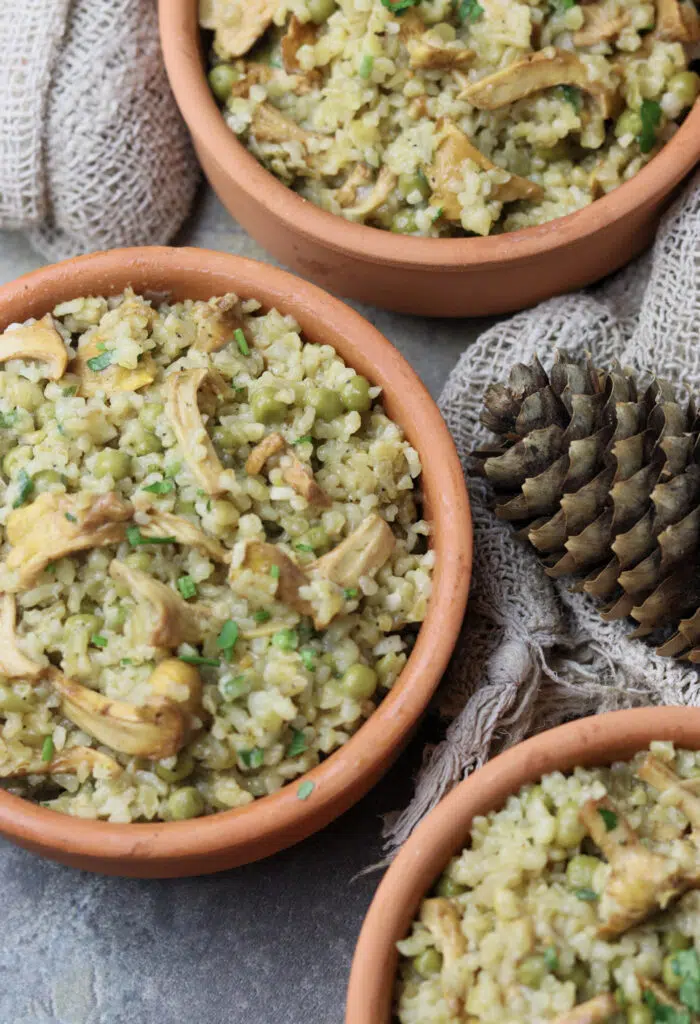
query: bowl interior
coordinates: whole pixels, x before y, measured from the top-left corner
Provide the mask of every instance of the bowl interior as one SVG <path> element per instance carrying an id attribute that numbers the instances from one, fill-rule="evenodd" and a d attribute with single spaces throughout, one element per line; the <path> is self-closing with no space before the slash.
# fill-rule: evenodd
<path id="1" fill-rule="evenodd" d="M 619 711 L 579 720 L 543 733 L 510 749 L 464 780 L 424 820 L 400 852 L 380 884 L 361 931 L 353 963 L 348 993 L 346 1024 L 390 1024 L 394 981 L 398 962 L 397 941 L 404 938 L 422 900 L 454 855 L 466 845 L 473 818 L 501 808 L 512 793 L 552 771 L 568 772 L 578 765 L 591 767 L 628 759 L 655 740 L 670 740 L 680 747 L 700 750 L 700 709 L 667 707 Z"/>
<path id="2" fill-rule="evenodd" d="M 352 805 L 389 766 L 427 704 L 445 668 L 460 629 L 469 585 L 472 542 L 470 511 L 461 466 L 449 433 L 430 395 L 402 356 L 363 318 L 316 287 L 274 268 L 245 259 L 204 250 L 153 248 L 96 254 L 40 270 L 0 289 L 0 328 L 44 313 L 61 300 L 86 294 L 119 294 L 127 285 L 154 298 L 206 298 L 232 290 L 295 317 L 309 340 L 332 345 L 349 364 L 385 389 L 386 410 L 401 426 L 424 460 L 422 481 L 427 513 L 434 525 L 433 546 L 437 557 L 429 610 L 405 669 L 391 692 L 351 740 L 306 776 L 316 784 L 311 799 L 299 801 L 294 784 L 247 806 L 190 822 L 126 825 L 76 820 L 0 792 L 0 830 L 40 845 L 99 859 L 107 846 L 110 856 L 167 861 L 172 865 L 165 873 L 184 873 L 177 868 L 195 856 L 203 871 L 260 857 L 306 836 Z"/>

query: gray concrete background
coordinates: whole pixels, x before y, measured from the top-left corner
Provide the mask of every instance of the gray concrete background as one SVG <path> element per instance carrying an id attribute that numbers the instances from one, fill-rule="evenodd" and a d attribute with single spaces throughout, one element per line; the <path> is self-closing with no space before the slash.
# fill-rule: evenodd
<path id="1" fill-rule="evenodd" d="M 346 984 L 355 940 L 381 874 L 357 874 L 381 857 L 381 815 L 407 803 L 422 748 L 437 727 L 428 721 L 392 772 L 367 798 L 327 829 L 298 846 L 261 863 L 215 876 L 174 881 L 146 882 L 93 876 L 43 861 L 0 840 L 0 1024 L 341 1024 Z M 423 320 L 356 306 L 403 352 L 436 398 L 459 354 L 487 325 L 486 321 Z M 267 259 L 262 250 L 240 230 L 207 188 L 178 242 Z M 20 236 L 0 232 L 0 284 L 40 266 L 43 262 Z"/>

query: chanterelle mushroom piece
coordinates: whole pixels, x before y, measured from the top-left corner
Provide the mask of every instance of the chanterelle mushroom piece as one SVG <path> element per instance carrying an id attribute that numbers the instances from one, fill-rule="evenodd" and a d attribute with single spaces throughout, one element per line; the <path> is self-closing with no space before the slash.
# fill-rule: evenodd
<path id="1" fill-rule="evenodd" d="M 443 991 L 450 1013 L 457 1017 L 461 1015 L 465 993 L 464 986 L 459 976 L 459 962 L 467 951 L 467 941 L 462 931 L 458 910 L 448 899 L 442 898 L 425 899 L 421 907 L 420 920 L 434 937 L 436 947 L 443 957 L 441 981 Z"/>
<path id="2" fill-rule="evenodd" d="M 264 467 L 267 460 L 276 454 L 286 449 L 287 443 L 285 439 L 279 433 L 275 432 L 264 437 L 252 450 L 246 461 L 245 467 L 247 475 L 256 475 L 260 473 Z"/>
<path id="3" fill-rule="evenodd" d="M 215 31 L 214 47 L 217 54 L 224 59 L 241 56 L 248 52 L 266 31 L 271 24 L 279 4 L 279 0 L 200 0 L 199 15 L 200 26 Z"/>
<path id="4" fill-rule="evenodd" d="M 10 594 L 4 594 L 0 599 L 0 674 L 10 678 L 35 678 L 41 674 L 43 670 L 41 666 L 30 660 L 19 648 L 16 635 L 16 607 L 15 598 Z"/>
<path id="5" fill-rule="evenodd" d="M 673 42 L 691 43 L 700 41 L 700 14 L 692 2 L 683 2 L 683 0 L 657 0 L 657 20 L 655 30 L 655 35 L 662 40 Z"/>
<path id="6" fill-rule="evenodd" d="M 362 576 L 370 576 L 381 568 L 391 556 L 395 547 L 395 538 L 391 529 L 382 517 L 373 512 L 336 547 L 311 564 L 308 568 L 344 588 L 357 586 Z"/>
<path id="7" fill-rule="evenodd" d="M 303 72 L 297 56 L 298 51 L 302 46 L 311 45 L 315 42 L 317 33 L 317 26 L 312 22 L 303 23 L 293 14 L 288 25 L 286 33 L 281 42 L 281 50 L 284 68 L 287 73 L 292 74 Z"/>
<path id="8" fill-rule="evenodd" d="M 602 1024 L 618 1011 L 619 1007 L 614 996 L 610 993 L 604 993 L 574 1008 L 557 1018 L 552 1024 Z"/>
<path id="9" fill-rule="evenodd" d="M 0 777 L 5 778 L 25 777 L 29 775 L 56 774 L 77 774 L 86 767 L 92 775 L 99 768 L 102 776 L 108 778 L 113 778 L 122 773 L 123 769 L 121 765 L 107 754 L 89 747 L 75 746 L 56 754 L 47 762 L 38 757 L 30 760 L 20 762 L 7 769 L 0 766 Z"/>
<path id="10" fill-rule="evenodd" d="M 700 797 L 690 790 L 679 776 L 663 762 L 650 753 L 643 762 L 637 774 L 639 778 L 651 785 L 659 791 L 668 795 L 672 803 L 679 807 L 686 816 L 694 829 L 700 830 Z"/>
<path id="11" fill-rule="evenodd" d="M 679 865 L 670 858 L 648 850 L 609 799 L 586 801 L 581 811 L 581 817 L 595 843 L 599 846 L 610 864 L 610 872 L 600 904 L 601 921 L 598 932 L 601 937 L 611 938 L 621 934 L 644 920 L 652 913 L 664 908 L 692 884 Z"/>
<path id="12" fill-rule="evenodd" d="M 113 700 L 68 678 L 56 669 L 50 669 L 47 677 L 62 699 L 62 713 L 79 728 L 115 751 L 132 756 L 160 759 L 175 755 L 185 743 L 188 730 L 186 712 L 170 699 L 156 695 L 140 706 L 122 701 Z"/>
<path id="13" fill-rule="evenodd" d="M 408 44 L 410 68 L 428 70 L 445 69 L 461 69 L 469 65 L 475 57 L 475 51 L 467 48 L 457 47 L 450 47 L 433 42 L 427 35 Z"/>
<path id="14" fill-rule="evenodd" d="M 223 468 L 203 422 L 198 402 L 198 392 L 205 386 L 220 394 L 224 393 L 225 386 L 220 376 L 205 368 L 180 370 L 170 375 L 164 385 L 166 415 L 172 427 L 188 467 L 202 489 L 212 496 L 220 495 L 226 489 L 219 484 Z"/>
<path id="15" fill-rule="evenodd" d="M 442 118 L 436 126 L 438 141 L 434 162 L 429 178 L 437 200 L 441 204 L 443 217 L 452 221 L 461 221 L 462 208 L 457 194 L 464 189 L 459 176 L 465 160 L 471 160 L 484 171 L 500 169 L 479 151 L 455 123 L 447 118 Z M 515 175 L 511 175 L 505 183 L 493 185 L 490 197 L 497 201 L 505 203 L 523 199 L 538 200 L 543 197 L 543 189 L 535 183 Z"/>
<path id="16" fill-rule="evenodd" d="M 5 566 L 12 571 L 18 570 L 19 589 L 26 589 L 50 562 L 79 551 L 121 542 L 126 537 L 126 523 L 133 515 L 133 505 L 112 492 L 102 495 L 81 492 L 73 495 L 43 493 L 28 507 L 15 510 L 9 515 L 6 526 L 6 535 L 11 547 Z"/>
<path id="17" fill-rule="evenodd" d="M 155 695 L 169 699 L 179 706 L 188 716 L 191 724 L 194 718 L 201 720 L 207 715 L 202 706 L 202 697 L 203 689 L 201 677 L 196 667 L 176 658 L 166 658 L 158 664 L 149 678 L 149 686 Z"/>
<path id="18" fill-rule="evenodd" d="M 389 197 L 397 182 L 397 177 L 387 166 L 382 167 L 372 188 L 368 195 L 354 206 L 348 207 L 344 210 L 344 215 L 347 219 L 362 218 L 376 211 Z"/>
<path id="19" fill-rule="evenodd" d="M 148 511 L 149 520 L 140 526 L 142 537 L 174 537 L 177 542 L 185 546 L 196 549 L 216 562 L 225 563 L 229 560 L 229 553 L 217 540 L 209 536 L 185 518 L 150 507 Z"/>
<path id="20" fill-rule="evenodd" d="M 284 116 L 276 107 L 268 103 L 261 103 L 256 107 L 251 121 L 250 132 L 259 142 L 298 142 L 305 145 L 314 137 L 314 133 L 308 131 L 293 121 Z"/>
<path id="21" fill-rule="evenodd" d="M 342 186 L 337 189 L 335 197 L 341 207 L 347 207 L 356 202 L 358 189 L 369 184 L 372 179 L 372 174 L 371 170 L 367 164 L 362 163 L 355 166 Z"/>
<path id="22" fill-rule="evenodd" d="M 504 68 L 469 85 L 460 96 L 479 109 L 495 110 L 546 89 L 562 85 L 575 86 L 592 95 L 599 101 L 602 113 L 605 118 L 613 116 L 617 92 L 600 82 L 593 79 L 586 64 L 569 51 L 549 47 L 527 55 Z"/>
<path id="23" fill-rule="evenodd" d="M 48 364 L 47 376 L 54 381 L 60 379 L 65 372 L 68 360 L 68 354 L 64 340 L 55 327 L 51 314 L 46 314 L 42 319 L 32 324 L 6 330 L 0 337 L 0 364 L 14 359 L 29 360 L 36 360 Z"/>
<path id="24" fill-rule="evenodd" d="M 283 469 L 283 476 L 286 482 L 290 484 L 297 493 L 304 497 L 310 504 L 327 508 L 332 505 L 332 501 L 315 480 L 312 469 L 292 455 L 288 466 Z"/>
<path id="25" fill-rule="evenodd" d="M 612 16 L 606 8 L 603 2 L 589 4 L 583 7 L 584 19 L 584 27 L 573 34 L 573 41 L 576 46 L 587 47 L 616 38 L 629 23 L 630 19 L 629 13 L 625 11 Z"/>
<path id="26" fill-rule="evenodd" d="M 186 602 L 167 585 L 147 574 L 115 559 L 110 563 L 109 572 L 113 579 L 127 584 L 138 599 L 146 601 L 152 606 L 154 613 L 154 620 L 148 641 L 152 647 L 176 648 L 183 642 L 195 644 L 199 643 L 206 625 L 208 616 L 199 606 Z"/>
<path id="27" fill-rule="evenodd" d="M 313 609 L 309 602 L 299 596 L 300 588 L 309 585 L 309 579 L 299 566 L 280 549 L 276 545 L 255 541 L 247 544 L 245 558 L 241 567 L 233 567 L 229 578 L 233 583 L 243 570 L 247 569 L 266 577 L 272 577 L 273 568 L 277 569 L 276 599 L 282 603 L 291 607 L 301 615 L 313 616 Z"/>
<path id="28" fill-rule="evenodd" d="M 222 297 L 211 299 L 206 305 L 199 304 L 192 313 L 197 327 L 197 336 L 192 349 L 208 353 L 217 352 L 234 340 L 234 332 L 239 329 L 246 332 L 244 319 L 239 298 L 233 292 Z"/>

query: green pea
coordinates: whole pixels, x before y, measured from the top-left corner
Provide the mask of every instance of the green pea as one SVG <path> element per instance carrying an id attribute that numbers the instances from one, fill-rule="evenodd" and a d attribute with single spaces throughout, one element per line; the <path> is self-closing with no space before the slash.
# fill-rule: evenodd
<path id="1" fill-rule="evenodd" d="M 254 419 L 258 422 L 266 424 L 283 420 L 287 412 L 287 406 L 276 398 L 277 389 L 270 387 L 262 387 L 253 392 L 250 396 L 249 400 Z"/>
<path id="2" fill-rule="evenodd" d="M 9 478 L 13 478 L 28 463 L 31 458 L 32 452 L 31 448 L 27 446 L 17 446 L 8 452 L 3 459 L 2 466 L 4 474 Z"/>
<path id="3" fill-rule="evenodd" d="M 595 874 L 601 863 L 600 859 L 596 857 L 585 855 L 576 855 L 568 862 L 566 874 L 568 883 L 572 889 L 589 889 L 593 888 L 593 881 Z"/>
<path id="4" fill-rule="evenodd" d="M 163 447 L 162 443 L 156 434 L 151 431 L 145 429 L 142 425 L 138 424 L 136 428 L 132 431 L 130 439 L 132 447 L 137 455 L 141 456 L 158 453 L 163 451 Z"/>
<path id="5" fill-rule="evenodd" d="M 308 0 L 308 10 L 311 20 L 317 25 L 323 24 L 337 8 L 336 0 Z"/>
<path id="6" fill-rule="evenodd" d="M 427 978 L 439 973 L 442 967 L 443 959 L 440 953 L 434 948 L 430 948 L 425 950 L 420 954 L 413 958 L 412 964 L 415 969 L 422 977 Z"/>
<path id="7" fill-rule="evenodd" d="M 642 120 L 640 115 L 637 110 L 627 109 L 618 117 L 615 127 L 615 134 L 617 138 L 630 134 L 634 136 L 638 136 L 642 130 Z"/>
<path id="8" fill-rule="evenodd" d="M 449 899 L 460 895 L 466 891 L 466 887 L 462 885 L 447 875 L 443 875 L 438 882 L 435 888 L 436 895 L 440 897 Z"/>
<path id="9" fill-rule="evenodd" d="M 330 546 L 330 539 L 324 528 L 320 525 L 316 525 L 311 527 L 297 539 L 296 543 L 313 548 L 315 553 L 326 551 Z"/>
<path id="10" fill-rule="evenodd" d="M 131 568 L 143 572 L 149 572 L 152 564 L 153 556 L 145 551 L 136 551 L 128 554 L 125 559 L 126 564 Z"/>
<path id="11" fill-rule="evenodd" d="M 66 633 L 70 633 L 85 632 L 91 635 L 98 632 L 102 625 L 102 621 L 97 615 L 81 613 L 69 616 L 65 622 L 65 629 Z"/>
<path id="12" fill-rule="evenodd" d="M 341 398 L 347 410 L 352 411 L 364 412 L 370 409 L 372 402 L 369 392 L 370 385 L 367 379 L 360 375 L 355 375 L 342 387 L 341 394 Z"/>
<path id="13" fill-rule="evenodd" d="M 431 188 L 424 174 L 420 172 L 410 173 L 403 173 L 399 175 L 398 182 L 398 186 L 401 193 L 405 198 L 413 193 L 418 191 L 423 199 L 427 199 L 431 194 Z"/>
<path id="14" fill-rule="evenodd" d="M 94 470 L 95 474 L 98 478 L 103 478 L 110 475 L 114 480 L 119 480 L 123 479 L 131 474 L 131 457 L 127 452 L 115 449 L 107 448 L 98 453 L 95 458 Z"/>
<path id="15" fill-rule="evenodd" d="M 141 408 L 138 415 L 139 422 L 149 431 L 153 431 L 162 420 L 164 409 L 163 405 L 159 403 L 148 403 Z"/>
<path id="16" fill-rule="evenodd" d="M 177 498 L 175 505 L 175 510 L 179 515 L 196 516 L 196 506 L 195 502 Z"/>
<path id="17" fill-rule="evenodd" d="M 668 90 L 682 103 L 684 107 L 690 107 L 694 102 L 700 92 L 700 75 L 692 71 L 684 71 L 673 75 L 668 84 Z"/>
<path id="18" fill-rule="evenodd" d="M 239 445 L 239 440 L 235 433 L 230 427 L 219 425 L 212 430 L 212 439 L 217 446 L 226 451 L 234 451 Z"/>
<path id="19" fill-rule="evenodd" d="M 520 983 L 530 988 L 538 989 L 547 974 L 547 969 L 543 956 L 529 956 L 519 964 L 516 971 L 517 978 Z"/>
<path id="20" fill-rule="evenodd" d="M 415 211 L 411 209 L 405 209 L 397 211 L 392 217 L 390 230 L 394 233 L 407 234 L 414 234 L 418 229 Z"/>
<path id="21" fill-rule="evenodd" d="M 37 492 L 44 492 L 54 489 L 56 485 L 60 485 L 64 482 L 61 474 L 54 470 L 43 470 L 33 476 L 34 485 Z"/>
<path id="22" fill-rule="evenodd" d="M 568 802 L 557 810 L 557 843 L 563 847 L 568 848 L 576 846 L 582 841 L 586 834 L 586 830 L 580 821 L 579 808 L 574 802 Z"/>
<path id="23" fill-rule="evenodd" d="M 180 788 L 174 791 L 170 796 L 168 800 L 168 809 L 171 817 L 175 820 L 184 820 L 193 818 L 201 815 L 204 809 L 204 801 L 198 790 L 192 786 Z"/>
<path id="24" fill-rule="evenodd" d="M 15 712 L 22 713 L 30 711 L 32 707 L 31 701 L 21 697 L 14 692 L 10 686 L 4 683 L 0 683 L 0 713 L 4 712 L 8 713 Z"/>
<path id="25" fill-rule="evenodd" d="M 357 663 L 350 666 L 343 675 L 341 685 L 344 692 L 353 699 L 358 700 L 366 699 L 372 696 L 376 689 L 378 681 L 376 671 L 361 663 Z"/>
<path id="26" fill-rule="evenodd" d="M 164 781 L 171 783 L 179 782 L 190 776 L 194 770 L 195 766 L 194 760 L 190 754 L 186 752 L 181 752 L 178 756 L 175 766 L 171 768 L 167 768 L 160 764 L 156 766 L 156 774 Z"/>
<path id="27" fill-rule="evenodd" d="M 231 94 L 232 88 L 241 78 L 240 72 L 234 67 L 228 64 L 218 64 L 209 71 L 208 78 L 210 87 L 217 100 L 223 104 Z"/>
<path id="28" fill-rule="evenodd" d="M 634 1004 L 627 1007 L 626 1018 L 627 1024 L 654 1024 L 654 1018 L 652 1010 L 648 1007 L 642 1004 Z"/>
<path id="29" fill-rule="evenodd" d="M 322 387 L 310 389 L 308 393 L 308 402 L 315 409 L 317 417 L 325 421 L 329 421 L 334 419 L 340 415 L 344 410 L 344 405 L 339 394 L 335 391 L 329 388 Z"/>
<path id="30" fill-rule="evenodd" d="M 676 953 L 670 953 L 663 959 L 662 970 L 662 977 L 664 985 L 669 989 L 673 991 L 679 990 L 682 984 L 682 979 L 675 969 Z"/>
<path id="31" fill-rule="evenodd" d="M 663 938 L 663 942 L 666 949 L 670 952 L 676 953 L 690 948 L 692 941 L 689 937 L 677 930 L 673 930 L 666 933 Z"/>

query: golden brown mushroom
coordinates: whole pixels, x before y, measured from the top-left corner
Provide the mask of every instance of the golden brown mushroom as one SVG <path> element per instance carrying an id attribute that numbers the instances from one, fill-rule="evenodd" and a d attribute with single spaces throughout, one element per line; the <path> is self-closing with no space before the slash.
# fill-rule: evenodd
<path id="1" fill-rule="evenodd" d="M 104 777 L 113 778 L 122 773 L 123 769 L 121 765 L 107 754 L 89 747 L 75 746 L 55 754 L 48 762 L 38 757 L 17 763 L 9 769 L 0 768 L 0 778 L 16 778 L 31 775 L 77 774 L 86 766 L 92 775 L 99 768 Z"/>
<path id="2" fill-rule="evenodd" d="M 630 19 L 629 13 L 624 11 L 612 17 L 602 2 L 588 4 L 582 8 L 584 15 L 584 27 L 573 34 L 573 41 L 576 46 L 587 47 L 616 38 L 629 23 Z"/>
<path id="3" fill-rule="evenodd" d="M 345 208 L 344 215 L 347 219 L 361 219 L 376 211 L 389 197 L 397 182 L 397 177 L 387 166 L 382 167 L 372 188 L 368 195 L 356 205 Z"/>
<path id="4" fill-rule="evenodd" d="M 274 432 L 264 437 L 253 449 L 248 457 L 245 466 L 247 475 L 256 475 L 260 473 L 264 467 L 268 459 L 287 448 L 287 441 L 278 433 Z"/>
<path id="5" fill-rule="evenodd" d="M 276 597 L 278 601 L 293 608 L 301 615 L 313 616 L 313 609 L 309 602 L 299 596 L 300 588 L 309 585 L 309 579 L 297 564 L 275 545 L 263 542 L 254 541 L 247 544 L 245 558 L 242 566 L 233 568 L 229 578 L 234 583 L 242 570 L 248 569 L 259 575 L 276 579 Z M 278 570 L 276 576 L 272 575 L 274 569 Z"/>
<path id="6" fill-rule="evenodd" d="M 233 292 L 219 298 L 214 298 L 205 304 L 198 304 L 193 312 L 193 318 L 197 327 L 197 336 L 192 348 L 206 353 L 218 352 L 233 340 L 235 331 L 240 329 L 246 334 L 246 328 L 239 298 Z"/>
<path id="7" fill-rule="evenodd" d="M 119 543 L 126 537 L 126 523 L 133 515 L 133 506 L 113 492 L 97 495 L 82 492 L 74 495 L 43 493 L 30 505 L 13 511 L 7 519 L 6 535 L 11 547 L 6 563 L 8 569 L 18 571 L 19 589 L 26 589 L 49 563 L 68 555 L 87 549 Z"/>
<path id="8" fill-rule="evenodd" d="M 619 1007 L 612 993 L 604 993 L 576 1007 L 557 1018 L 552 1024 L 602 1024 L 618 1011 Z"/>
<path id="9" fill-rule="evenodd" d="M 27 678 L 34 679 L 42 673 L 43 668 L 29 659 L 19 648 L 16 635 L 16 607 L 14 595 L 6 594 L 0 598 L 0 674 L 10 678 Z"/>
<path id="10" fill-rule="evenodd" d="M 469 85 L 460 96 L 479 109 L 495 110 L 546 89 L 562 85 L 574 86 L 594 96 L 598 100 L 604 119 L 613 116 L 617 92 L 591 78 L 586 64 L 569 51 L 549 47 L 543 50 L 529 54 L 504 68 Z"/>
<path id="11" fill-rule="evenodd" d="M 367 164 L 361 163 L 356 165 L 343 184 L 336 192 L 336 199 L 341 207 L 348 207 L 357 202 L 357 197 L 358 189 L 369 184 L 372 179 L 372 172 Z"/>
<path id="12" fill-rule="evenodd" d="M 311 468 L 292 455 L 289 464 L 283 470 L 283 479 L 292 486 L 295 491 L 306 499 L 310 504 L 327 508 L 332 505 L 332 500 L 316 482 Z"/>
<path id="13" fill-rule="evenodd" d="M 14 359 L 27 360 L 35 360 L 45 363 L 48 367 L 46 375 L 53 380 L 59 380 L 65 372 L 68 360 L 68 354 L 64 340 L 56 328 L 51 314 L 46 314 L 42 319 L 33 324 L 6 330 L 0 337 L 0 364 Z"/>
<path id="14" fill-rule="evenodd" d="M 458 1018 L 462 1013 L 465 994 L 464 988 L 459 978 L 458 968 L 459 962 L 467 951 L 467 941 L 462 931 L 458 910 L 450 900 L 443 898 L 432 898 L 424 901 L 421 907 L 420 920 L 431 933 L 435 941 L 435 946 L 442 955 L 443 959 L 441 978 L 443 992 L 450 1013 Z"/>
<path id="15" fill-rule="evenodd" d="M 178 543 L 196 549 L 216 562 L 225 563 L 229 561 L 229 553 L 219 542 L 205 533 L 185 518 L 150 507 L 148 511 L 148 521 L 140 526 L 140 530 L 143 537 L 174 537 Z"/>
<path id="16" fill-rule="evenodd" d="M 220 482 L 223 468 L 203 422 L 198 402 L 200 389 L 208 389 L 218 394 L 225 393 L 226 387 L 220 376 L 207 368 L 181 370 L 169 375 L 164 386 L 166 415 L 172 427 L 188 467 L 202 489 L 211 496 L 220 495 L 225 489 Z"/>
<path id="17" fill-rule="evenodd" d="M 203 28 L 215 31 L 214 49 L 221 58 L 226 59 L 245 55 L 264 34 L 271 24 L 279 4 L 278 0 L 200 0 L 199 15 L 200 24 Z"/>
<path id="18" fill-rule="evenodd" d="M 686 43 L 692 43 L 700 41 L 700 14 L 692 2 L 683 2 L 683 0 L 657 0 L 657 20 L 655 30 L 655 35 L 665 41 Z"/>
<path id="19" fill-rule="evenodd" d="M 370 576 L 381 568 L 391 556 L 395 547 L 395 540 L 393 532 L 386 522 L 377 513 L 372 513 L 336 547 L 311 564 L 308 568 L 344 588 L 355 587 L 362 576 Z"/>
<path id="20" fill-rule="evenodd" d="M 127 584 L 137 599 L 147 601 L 152 607 L 154 614 L 154 621 L 147 642 L 154 647 L 176 648 L 183 642 L 195 644 L 200 642 L 208 622 L 208 615 L 199 605 L 187 603 L 168 586 L 149 575 L 115 559 L 110 563 L 109 572 L 113 579 Z"/>
<path id="21" fill-rule="evenodd" d="M 48 679 L 62 698 L 61 712 L 79 728 L 115 751 L 132 756 L 160 759 L 175 755 L 185 743 L 188 735 L 188 717 L 184 709 L 169 698 L 155 695 L 140 706 L 109 698 L 69 679 L 56 669 L 49 669 Z"/>
<path id="22" fill-rule="evenodd" d="M 284 116 L 276 107 L 268 103 L 261 103 L 255 108 L 250 127 L 250 133 L 258 142 L 298 142 L 305 146 L 314 137 L 314 133 L 308 131 L 293 121 Z"/>
<path id="23" fill-rule="evenodd" d="M 476 52 L 467 48 L 442 45 L 432 41 L 429 37 L 424 36 L 408 45 L 409 55 L 409 64 L 411 68 L 425 70 L 454 69 L 458 70 L 468 66 L 473 60 Z"/>
<path id="24" fill-rule="evenodd" d="M 313 45 L 316 39 L 317 29 L 313 22 L 303 23 L 293 14 L 289 22 L 286 33 L 281 42 L 281 50 L 283 63 L 285 71 L 290 74 L 304 73 L 297 56 L 298 50 L 304 45 Z"/>
<path id="25" fill-rule="evenodd" d="M 434 198 L 441 204 L 443 217 L 448 220 L 461 221 L 462 208 L 457 195 L 463 189 L 459 175 L 463 164 L 467 160 L 471 160 L 484 171 L 499 169 L 474 146 L 464 132 L 450 119 L 444 118 L 437 123 L 438 144 L 433 166 L 429 175 L 430 182 L 435 194 Z M 512 174 L 507 182 L 498 185 L 494 184 L 490 195 L 494 200 L 505 203 L 523 199 L 538 200 L 543 197 L 543 189 L 533 182 Z"/>
<path id="26" fill-rule="evenodd" d="M 681 779 L 671 768 L 650 753 L 645 759 L 637 773 L 640 778 L 661 792 L 669 795 L 673 803 L 678 806 L 688 819 L 694 829 L 700 830 L 700 797 L 693 792 L 687 787 L 686 780 Z"/>

